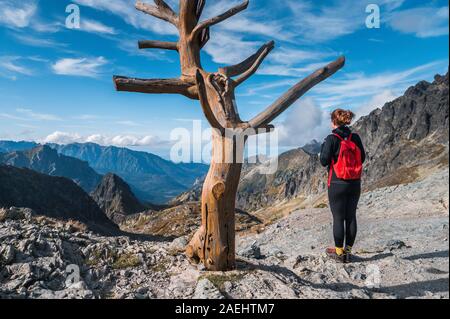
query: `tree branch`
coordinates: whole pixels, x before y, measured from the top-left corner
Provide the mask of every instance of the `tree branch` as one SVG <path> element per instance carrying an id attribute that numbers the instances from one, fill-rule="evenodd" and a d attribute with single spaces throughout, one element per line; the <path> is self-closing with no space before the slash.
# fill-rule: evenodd
<path id="1" fill-rule="evenodd" d="M 202 33 L 200 39 L 200 49 L 201 49 L 207 44 L 210 39 L 210 29 L 208 28 L 203 30 L 202 29 Z"/>
<path id="2" fill-rule="evenodd" d="M 142 1 L 137 1 L 136 6 L 135 4 L 136 9 L 145 13 L 166 21 L 178 27 L 178 17 L 172 9 L 162 0 L 155 0 L 156 6 L 151 5 L 140 2 Z"/>
<path id="3" fill-rule="evenodd" d="M 196 74 L 196 79 L 198 90 L 199 99 L 202 107 L 202 109 L 208 121 L 213 128 L 218 129 L 222 132 L 223 132 L 224 128 L 217 119 L 210 106 L 207 98 L 206 85 L 202 74 L 200 70 L 198 68 Z"/>
<path id="4" fill-rule="evenodd" d="M 261 127 L 269 123 L 277 117 L 293 104 L 297 100 L 312 88 L 335 73 L 345 65 L 345 57 L 341 57 L 323 68 L 318 70 L 297 84 L 293 87 L 275 102 L 264 111 L 258 115 L 249 122 L 250 126 L 256 128 Z"/>
<path id="5" fill-rule="evenodd" d="M 136 92 L 143 93 L 166 94 L 181 94 L 189 98 L 194 99 L 198 99 L 198 95 L 196 87 L 194 83 L 190 83 L 179 79 L 144 79 L 130 78 L 119 76 L 114 76 L 113 80 L 117 91 Z"/>
<path id="6" fill-rule="evenodd" d="M 270 41 L 262 46 L 257 52 L 242 62 L 238 64 L 221 68 L 219 69 L 219 73 L 221 73 L 229 77 L 233 77 L 241 74 L 245 72 L 251 68 L 255 63 L 257 60 L 266 50 L 268 47 L 271 51 L 274 47 L 274 41 Z"/>
<path id="7" fill-rule="evenodd" d="M 206 0 L 197 0 L 197 7 L 196 12 L 197 20 L 199 20 L 201 16 L 206 3 Z"/>
<path id="8" fill-rule="evenodd" d="M 259 53 L 259 56 L 258 54 L 254 56 L 253 63 L 240 77 L 235 80 L 235 86 L 238 86 L 244 82 L 253 75 L 254 75 L 262 63 L 269 53 L 273 50 L 274 46 L 274 42 L 272 41 L 267 44 Z M 247 62 L 250 64 L 251 60 Z"/>
<path id="9" fill-rule="evenodd" d="M 173 50 L 178 51 L 178 46 L 177 42 L 167 42 L 159 41 L 147 40 L 143 40 L 138 42 L 139 49 L 160 49 Z"/>
<path id="10" fill-rule="evenodd" d="M 200 23 L 196 26 L 192 33 L 192 36 L 195 37 L 203 30 L 207 28 L 217 24 L 235 15 L 244 10 L 248 7 L 249 1 L 250 0 L 245 0 L 243 3 L 237 6 L 232 8 L 224 13 L 218 16 L 211 18 Z"/>

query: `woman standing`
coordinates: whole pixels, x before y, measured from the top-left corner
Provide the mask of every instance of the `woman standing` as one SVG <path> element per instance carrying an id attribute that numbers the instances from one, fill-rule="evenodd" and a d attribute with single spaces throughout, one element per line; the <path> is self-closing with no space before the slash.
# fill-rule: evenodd
<path id="1" fill-rule="evenodd" d="M 341 262 L 350 262 L 351 258 L 352 248 L 355 242 L 357 231 L 357 222 L 356 213 L 361 191 L 361 181 L 362 165 L 365 160 L 365 151 L 361 139 L 358 134 L 353 133 L 349 127 L 355 115 L 354 112 L 338 109 L 331 113 L 331 125 L 333 129 L 332 133 L 327 137 L 322 145 L 320 157 L 321 164 L 329 169 L 328 192 L 329 202 L 333 217 L 333 232 L 335 244 L 335 248 L 328 248 L 326 252 L 329 257 Z"/>

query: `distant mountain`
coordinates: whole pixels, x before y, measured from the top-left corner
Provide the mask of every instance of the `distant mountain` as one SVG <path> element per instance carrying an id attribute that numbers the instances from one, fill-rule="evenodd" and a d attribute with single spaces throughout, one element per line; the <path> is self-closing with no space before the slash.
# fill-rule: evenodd
<path id="1" fill-rule="evenodd" d="M 281 154 L 278 158 L 278 168 L 274 174 L 261 174 L 259 166 L 244 167 L 241 177 L 241 181 L 238 188 L 237 205 L 239 208 L 247 211 L 253 211 L 265 206 L 272 205 L 280 201 L 292 199 L 301 195 L 306 196 L 322 192 L 326 189 L 323 181 L 325 180 L 325 171 L 320 165 L 317 154 L 313 155 L 308 153 L 303 149 L 299 148 Z"/>
<path id="2" fill-rule="evenodd" d="M 7 153 L 17 151 L 22 151 L 31 149 L 36 147 L 40 144 L 34 143 L 36 142 L 18 141 L 20 142 L 12 141 L 0 141 L 0 153 Z"/>
<path id="3" fill-rule="evenodd" d="M 162 158 L 150 153 L 135 151 L 129 149 L 110 146 L 106 147 L 91 143 L 84 144 L 52 145 L 59 153 L 85 161 L 100 174 L 114 173 L 126 181 L 139 199 L 157 204 L 164 204 L 174 197 L 190 188 L 196 179 L 206 174 L 209 166 L 202 164 L 175 164 Z"/>
<path id="4" fill-rule="evenodd" d="M 116 222 L 126 216 L 142 212 L 149 208 L 141 204 L 132 192 L 128 184 L 116 175 L 111 173 L 104 176 L 102 180 L 95 190 L 91 194 L 91 196 L 96 202 L 105 214 L 112 220 Z"/>
<path id="5" fill-rule="evenodd" d="M 449 168 L 449 78 L 448 73 L 444 76 L 437 75 L 433 84 L 423 81 L 408 89 L 404 95 L 357 121 L 353 128 L 362 138 L 368 154 L 363 179 L 364 191 L 382 187 L 410 183 L 437 169 Z M 306 146 L 281 154 L 278 159 L 278 169 L 274 174 L 266 175 L 260 173 L 258 164 L 244 164 L 237 196 L 237 207 L 247 211 L 252 211 L 296 199 L 298 205 L 308 198 L 322 199 L 326 191 L 327 171 L 320 165 L 318 157 L 319 143 L 314 141 Z M 188 191 L 178 196 L 173 202 L 178 204 L 200 200 L 202 184 L 198 182 Z"/>
<path id="6" fill-rule="evenodd" d="M 58 219 L 79 221 L 87 225 L 91 230 L 102 233 L 111 234 L 118 233 L 119 229 L 114 223 L 110 221 L 97 205 L 92 198 L 71 180 L 63 177 L 55 177 L 39 173 L 29 169 L 3 165 L 0 165 L 0 207 L 12 207 L 10 206 L 31 208 L 39 214 Z"/>
<path id="7" fill-rule="evenodd" d="M 309 154 L 315 155 L 313 154 L 319 154 L 321 150 L 321 143 L 314 139 L 310 142 L 302 147 L 303 150 Z"/>
<path id="8" fill-rule="evenodd" d="M 16 151 L 4 154 L 0 154 L 0 163 L 24 168 L 28 168 L 47 175 L 65 177 L 70 178 L 87 192 L 93 191 L 101 179 L 101 176 L 94 171 L 88 164 L 89 163 L 77 159 L 59 154 L 56 150 L 44 145 L 40 145 L 29 150 L 21 151 Z"/>

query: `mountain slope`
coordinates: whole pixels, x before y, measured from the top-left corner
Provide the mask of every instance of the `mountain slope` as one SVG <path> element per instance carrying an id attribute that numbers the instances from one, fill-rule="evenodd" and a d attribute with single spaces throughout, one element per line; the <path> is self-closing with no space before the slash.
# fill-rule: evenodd
<path id="1" fill-rule="evenodd" d="M 104 233 L 113 234 L 118 231 L 117 226 L 108 219 L 106 215 L 102 212 L 93 199 L 71 180 L 63 177 L 55 177 L 42 174 L 29 169 L 3 165 L 0 165 L 0 207 L 4 207 L 8 208 L 12 206 L 30 208 L 34 210 L 39 214 L 54 218 L 66 220 L 70 219 L 79 221 L 89 226 L 92 230 Z"/>
<path id="2" fill-rule="evenodd" d="M 353 127 L 354 131 L 359 133 L 365 145 L 368 159 L 364 166 L 363 186 L 365 191 L 383 187 L 397 185 L 413 182 L 427 176 L 437 170 L 448 168 L 449 114 L 449 78 L 448 73 L 444 76 L 436 75 L 434 83 L 423 81 L 408 89 L 404 95 L 387 104 L 381 109 L 375 110 L 369 115 L 358 120 Z M 238 201 L 239 207 L 248 210 L 254 210 L 273 205 L 277 202 L 295 199 L 301 205 L 302 199 L 321 198 L 321 201 L 327 201 L 323 198 L 326 188 L 326 171 L 319 163 L 317 155 L 311 155 L 298 150 L 294 150 L 280 155 L 278 171 L 273 175 L 262 175 L 257 172 L 257 167 L 243 175 L 238 195 Z"/>
<path id="3" fill-rule="evenodd" d="M 278 169 L 273 175 L 260 174 L 258 166 L 248 168 L 244 167 L 238 191 L 237 202 L 238 207 L 247 211 L 253 211 L 266 206 L 275 204 L 280 201 L 287 200 L 301 196 L 305 197 L 310 195 L 319 193 L 325 191 L 325 186 L 323 182 L 325 178 L 325 173 L 318 160 L 318 155 L 313 155 L 309 154 L 301 148 L 282 153 L 278 158 Z"/>
<path id="4" fill-rule="evenodd" d="M 354 126 L 355 130 L 360 133 L 366 145 L 368 160 L 365 166 L 364 179 L 366 188 L 372 188 L 389 186 L 404 182 L 410 182 L 422 175 L 432 168 L 448 166 L 449 116 L 449 77 L 448 73 L 444 76 L 436 75 L 434 83 L 423 81 L 408 89 L 403 96 L 385 105 L 382 109 L 375 110 L 369 115 L 360 119 Z"/>
<path id="5" fill-rule="evenodd" d="M 94 171 L 87 163 L 74 158 L 58 154 L 55 150 L 47 146 L 40 145 L 30 150 L 21 151 L 17 151 L 5 154 L 0 154 L 0 163 L 19 167 L 32 169 L 41 173 L 53 176 L 57 176 L 66 177 L 71 179 L 86 191 L 89 192 L 95 188 L 101 179 L 101 176 Z"/>
<path id="6" fill-rule="evenodd" d="M 91 196 L 107 216 L 111 219 L 115 221 L 120 218 L 125 216 L 142 212 L 147 208 L 143 205 L 142 205 L 132 192 L 129 186 L 118 176 L 110 173 L 104 176 L 102 180 L 95 190 L 91 194 Z"/>
<path id="7" fill-rule="evenodd" d="M 101 174 L 105 174 L 110 172 L 119 176 L 127 182 L 131 187 L 133 191 L 141 200 L 159 204 L 163 204 L 180 193 L 187 190 L 194 182 L 197 178 L 203 175 L 207 172 L 208 166 L 201 164 L 175 164 L 150 153 L 134 151 L 126 148 L 106 147 L 91 143 L 84 144 L 52 145 L 59 153 L 80 159 L 88 162 L 91 167 Z"/>
<path id="8" fill-rule="evenodd" d="M 383 187 L 410 183 L 427 176 L 437 170 L 448 168 L 449 114 L 449 78 L 448 73 L 444 76 L 436 76 L 433 84 L 423 81 L 408 89 L 404 95 L 357 121 L 353 128 L 362 137 L 368 154 L 363 181 L 365 191 Z M 237 207 L 247 211 L 254 211 L 265 208 L 265 215 L 274 214 L 269 208 L 282 202 L 291 204 L 288 210 L 309 205 L 324 204 L 326 187 L 327 171 L 320 165 L 317 154 L 318 143 L 314 141 L 307 146 L 281 154 L 278 159 L 278 169 L 274 174 L 266 175 L 260 173 L 258 164 L 244 164 L 237 199 Z M 177 197 L 173 202 L 179 204 L 186 201 L 200 200 L 201 184 L 197 182 L 191 190 Z"/>

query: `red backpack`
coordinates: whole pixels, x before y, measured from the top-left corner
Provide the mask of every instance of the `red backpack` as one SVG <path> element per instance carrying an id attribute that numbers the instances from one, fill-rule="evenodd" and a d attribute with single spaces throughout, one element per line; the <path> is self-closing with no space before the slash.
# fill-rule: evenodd
<path id="1" fill-rule="evenodd" d="M 334 162 L 334 158 L 332 158 L 332 163 L 330 167 L 330 171 L 329 175 L 328 186 L 332 185 L 331 184 L 332 176 L 333 168 L 337 178 L 345 180 L 357 180 L 361 179 L 362 171 L 362 162 L 361 151 L 357 145 L 352 141 L 352 135 L 351 133 L 347 139 L 342 138 L 339 134 L 333 134 L 340 139 L 341 142 L 339 155 L 336 163 Z"/>

